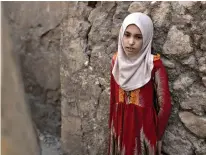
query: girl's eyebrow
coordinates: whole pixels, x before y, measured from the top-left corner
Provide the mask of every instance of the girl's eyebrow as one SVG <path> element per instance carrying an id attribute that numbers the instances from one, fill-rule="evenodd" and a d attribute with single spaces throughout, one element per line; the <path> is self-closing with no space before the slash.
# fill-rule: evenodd
<path id="1" fill-rule="evenodd" d="M 142 34 L 134 34 L 137 36 L 142 36 Z"/>
<path id="2" fill-rule="evenodd" d="M 140 33 L 136 33 L 138 34 L 133 34 L 135 35 L 142 36 L 142 34 Z M 128 31 L 125 31 L 125 34 L 132 34 Z"/>
<path id="3" fill-rule="evenodd" d="M 124 32 L 130 34 L 130 32 L 126 31 Z"/>

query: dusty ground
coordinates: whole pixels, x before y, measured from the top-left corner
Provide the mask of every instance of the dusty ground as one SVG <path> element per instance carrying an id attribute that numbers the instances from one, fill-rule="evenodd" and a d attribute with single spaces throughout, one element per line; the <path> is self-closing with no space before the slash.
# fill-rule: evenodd
<path id="1" fill-rule="evenodd" d="M 60 140 L 59 138 L 52 135 L 48 133 L 39 133 L 40 145 L 41 145 L 42 153 L 41 151 L 42 155 L 63 155 L 63 153 L 61 149 L 61 145 Z"/>

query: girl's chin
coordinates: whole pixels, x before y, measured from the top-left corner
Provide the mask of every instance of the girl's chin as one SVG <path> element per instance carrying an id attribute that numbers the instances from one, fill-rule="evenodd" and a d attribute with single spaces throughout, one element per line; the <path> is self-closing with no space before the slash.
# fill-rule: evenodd
<path id="1" fill-rule="evenodd" d="M 125 52 L 128 57 L 132 57 L 136 55 L 136 53 L 130 52 Z"/>

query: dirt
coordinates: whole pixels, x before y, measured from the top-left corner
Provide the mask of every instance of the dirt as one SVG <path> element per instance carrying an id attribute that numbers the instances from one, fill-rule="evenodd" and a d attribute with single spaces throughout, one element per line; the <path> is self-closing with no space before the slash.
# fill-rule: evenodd
<path id="1" fill-rule="evenodd" d="M 63 155 L 63 151 L 61 149 L 61 145 L 60 138 L 52 135 L 48 133 L 38 133 L 39 135 L 40 144 L 41 148 L 41 154 L 44 155 Z"/>

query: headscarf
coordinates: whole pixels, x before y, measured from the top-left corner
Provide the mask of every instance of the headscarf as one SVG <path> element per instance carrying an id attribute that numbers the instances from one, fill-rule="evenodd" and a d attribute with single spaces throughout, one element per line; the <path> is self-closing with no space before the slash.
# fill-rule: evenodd
<path id="1" fill-rule="evenodd" d="M 151 47 L 153 35 L 153 24 L 151 18 L 146 15 L 142 13 L 137 12 L 135 13 L 129 14 L 124 20 L 120 29 L 119 35 L 118 46 L 117 58 L 116 58 L 112 72 L 114 78 L 117 83 L 122 89 L 126 91 L 130 91 L 141 87 L 145 85 L 151 78 L 151 74 L 153 67 L 153 56 L 151 53 Z M 142 34 L 143 38 L 143 42 L 142 47 L 138 54 L 131 58 L 127 57 L 127 56 L 124 51 L 123 46 L 123 36 L 126 29 L 128 25 L 132 25 L 130 24 L 135 24 L 140 30 Z"/>

